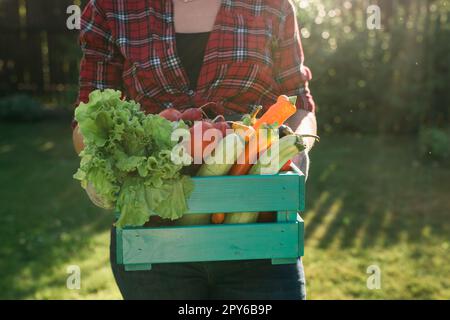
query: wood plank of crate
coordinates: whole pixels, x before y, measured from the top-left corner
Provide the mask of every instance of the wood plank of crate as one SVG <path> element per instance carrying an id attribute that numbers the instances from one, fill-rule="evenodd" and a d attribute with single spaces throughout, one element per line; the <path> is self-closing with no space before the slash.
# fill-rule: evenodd
<path id="1" fill-rule="evenodd" d="M 194 177 L 195 188 L 188 201 L 189 210 L 189 214 L 193 214 L 223 212 L 247 212 L 270 211 L 303 211 L 305 206 L 304 199 L 304 177 L 291 173 L 275 175 L 232 176 L 212 177 Z"/>
<path id="2" fill-rule="evenodd" d="M 272 259 L 272 264 L 276 265 L 281 264 L 293 264 L 297 262 L 299 256 L 303 256 L 303 221 L 300 217 L 297 211 L 281 211 L 277 213 L 277 222 L 292 222 L 299 221 L 298 227 L 299 227 L 298 233 L 299 249 L 298 255 L 294 257 L 290 258 L 276 259 Z"/>
<path id="3" fill-rule="evenodd" d="M 189 212 L 185 214 L 192 214 L 230 212 L 289 211 L 295 212 L 304 210 L 305 206 L 305 176 L 294 173 L 284 173 L 277 175 L 239 176 L 195 177 L 193 179 L 195 187 L 193 192 L 188 200 Z M 116 218 L 119 218 L 120 213 L 116 211 Z"/>
<path id="4" fill-rule="evenodd" d="M 211 261 L 266 259 L 278 259 L 298 257 L 299 252 L 298 223 L 262 223 L 256 224 L 178 227 L 162 228 L 130 229 L 122 229 L 123 264 L 136 264 Z"/>

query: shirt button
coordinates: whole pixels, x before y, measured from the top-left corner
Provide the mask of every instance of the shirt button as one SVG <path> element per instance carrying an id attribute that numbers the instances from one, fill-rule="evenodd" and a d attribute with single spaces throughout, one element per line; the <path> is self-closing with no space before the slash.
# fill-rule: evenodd
<path id="1" fill-rule="evenodd" d="M 194 95 L 194 91 L 191 89 L 192 90 L 188 90 L 187 94 L 190 96 L 193 96 Z"/>

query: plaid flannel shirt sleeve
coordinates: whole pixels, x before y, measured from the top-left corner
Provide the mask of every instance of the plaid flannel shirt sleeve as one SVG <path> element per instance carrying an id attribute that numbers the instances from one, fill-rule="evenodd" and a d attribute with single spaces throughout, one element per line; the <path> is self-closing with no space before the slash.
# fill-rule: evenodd
<path id="1" fill-rule="evenodd" d="M 83 54 L 80 66 L 79 93 L 78 102 L 87 102 L 89 93 L 97 89 L 104 89 L 109 88 L 121 90 L 122 86 L 123 57 L 119 51 L 115 43 L 104 12 L 102 10 L 100 0 L 90 0 L 84 10 L 81 19 L 80 43 Z"/>
<path id="2" fill-rule="evenodd" d="M 278 39 L 275 54 L 275 67 L 276 81 L 280 84 L 283 94 L 290 96 L 298 96 L 297 103 L 298 108 L 313 112 L 315 111 L 315 104 L 309 89 L 308 84 L 312 77 L 310 69 L 304 65 L 304 56 L 297 19 L 294 6 L 290 0 L 285 0 L 283 9 L 284 15 L 280 23 Z"/>

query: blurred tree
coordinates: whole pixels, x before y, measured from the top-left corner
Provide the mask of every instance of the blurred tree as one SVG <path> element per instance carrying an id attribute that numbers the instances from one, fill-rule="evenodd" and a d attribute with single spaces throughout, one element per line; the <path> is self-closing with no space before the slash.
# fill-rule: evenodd
<path id="1" fill-rule="evenodd" d="M 448 1 L 442 0 L 374 0 L 348 1 L 314 0 L 308 1 L 302 0 L 297 2 L 299 6 L 298 14 L 302 32 L 307 65 L 312 69 L 314 77 L 310 87 L 317 102 L 320 122 L 323 130 L 331 131 L 340 130 L 363 132 L 417 132 L 423 124 L 444 126 L 449 123 L 449 101 L 447 88 L 449 81 L 449 15 L 450 9 Z M 381 9 L 382 30 L 368 30 L 366 26 L 367 7 L 373 4 L 379 5 Z"/>

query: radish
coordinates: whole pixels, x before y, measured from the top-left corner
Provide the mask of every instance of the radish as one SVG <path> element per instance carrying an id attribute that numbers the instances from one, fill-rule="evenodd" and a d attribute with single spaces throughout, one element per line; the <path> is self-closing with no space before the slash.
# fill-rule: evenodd
<path id="1" fill-rule="evenodd" d="M 226 121 L 223 115 L 217 115 L 212 121 L 214 128 L 218 129 L 222 134 L 222 135 L 224 138 L 227 134 L 227 130 L 231 128 L 230 127 L 228 123 Z"/>
<path id="2" fill-rule="evenodd" d="M 182 113 L 179 111 L 173 108 L 168 108 L 159 113 L 160 116 L 170 121 L 178 121 L 181 119 Z"/>
<path id="3" fill-rule="evenodd" d="M 223 115 L 219 115 L 215 117 L 215 118 L 211 121 L 215 123 L 218 122 L 224 122 L 226 121 Z"/>
<path id="4" fill-rule="evenodd" d="M 219 122 L 217 122 L 213 124 L 214 128 L 218 129 L 222 134 L 222 135 L 224 138 L 227 134 L 227 130 L 230 129 L 230 128 L 227 122 L 223 121 Z"/>
<path id="5" fill-rule="evenodd" d="M 185 121 L 201 121 L 203 118 L 203 111 L 199 108 L 191 108 L 184 110 L 184 111 L 181 115 L 181 119 Z"/>
<path id="6" fill-rule="evenodd" d="M 203 158 L 209 155 L 209 150 L 212 151 L 218 142 L 223 137 L 221 132 L 215 128 L 211 122 L 207 121 L 202 121 L 200 122 L 195 122 L 194 126 L 190 128 L 191 142 L 190 140 L 191 145 L 190 152 L 191 155 L 194 159 L 194 164 L 199 164 L 203 163 Z"/>

